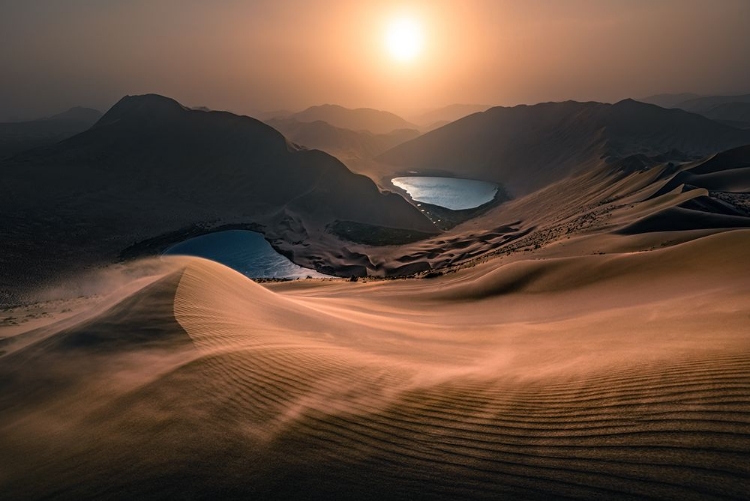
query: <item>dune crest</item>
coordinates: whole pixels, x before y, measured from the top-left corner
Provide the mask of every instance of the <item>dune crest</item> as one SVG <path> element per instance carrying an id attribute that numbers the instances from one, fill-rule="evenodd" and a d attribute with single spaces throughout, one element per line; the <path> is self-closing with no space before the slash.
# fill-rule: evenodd
<path id="1" fill-rule="evenodd" d="M 219 489 L 231 497 L 252 495 L 282 499 L 304 492 L 313 499 L 335 498 L 344 486 L 348 497 L 408 499 L 427 490 L 433 498 L 495 499 L 499 496 L 541 498 L 549 495 L 622 498 L 647 495 L 714 496 L 742 497 L 750 470 L 739 459 L 750 444 L 750 369 L 746 329 L 750 292 L 744 278 L 749 270 L 743 253 L 750 240 L 750 231 L 739 230 L 711 236 L 659 251 L 551 260 L 522 260 L 509 267 L 491 262 L 431 281 L 359 283 L 314 281 L 260 286 L 226 267 L 206 260 L 182 258 L 174 262 L 180 267 L 101 312 L 0 358 L 3 387 L 0 417 L 0 458 L 6 466 L 0 481 L 4 492 L 17 497 L 38 497 L 53 488 L 62 499 L 91 495 L 104 488 L 116 496 L 171 496 L 188 489 L 199 496 Z M 202 468 L 197 473 L 190 457 L 202 457 Z M 58 377 L 52 400 L 46 382 Z M 134 325 L 151 325 L 150 331 L 132 330 Z M 9 461 L 23 450 L 25 461 Z"/>

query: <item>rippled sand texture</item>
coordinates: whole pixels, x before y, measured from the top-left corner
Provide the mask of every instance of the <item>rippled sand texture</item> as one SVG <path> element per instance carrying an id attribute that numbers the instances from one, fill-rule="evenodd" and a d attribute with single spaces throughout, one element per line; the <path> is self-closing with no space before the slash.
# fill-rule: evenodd
<path id="1" fill-rule="evenodd" d="M 307 281 L 263 287 L 219 264 L 199 259 L 182 259 L 137 290 L 117 293 L 95 312 L 3 340 L 0 362 L 0 498 L 152 497 L 318 499 L 474 499 L 576 497 L 599 499 L 650 497 L 682 499 L 745 498 L 750 490 L 750 288 L 746 255 L 750 232 L 742 229 L 651 252 L 519 261 L 500 267 L 494 261 L 436 279 L 363 283 Z"/>

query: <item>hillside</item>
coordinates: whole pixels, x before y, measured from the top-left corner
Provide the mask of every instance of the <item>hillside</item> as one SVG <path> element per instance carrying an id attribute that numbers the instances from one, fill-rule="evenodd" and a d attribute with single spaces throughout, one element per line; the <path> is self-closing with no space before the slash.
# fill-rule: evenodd
<path id="1" fill-rule="evenodd" d="M 347 163 L 348 160 L 367 159 L 372 158 L 403 142 L 413 139 L 419 135 L 418 131 L 411 129 L 399 129 L 386 134 L 374 134 L 366 130 L 351 130 L 333 126 L 323 121 L 307 122 L 302 122 L 292 119 L 275 118 L 264 122 L 283 134 L 294 143 L 312 149 L 319 149 L 326 152 Z"/>
<path id="2" fill-rule="evenodd" d="M 677 108 L 701 115 L 729 126 L 745 129 L 750 128 L 750 94 L 725 96 L 699 96 L 691 94 L 679 94 L 675 95 L 654 96 L 640 100 L 670 108 Z"/>
<path id="3" fill-rule="evenodd" d="M 750 102 L 733 102 L 717 104 L 701 112 L 701 114 L 716 121 L 739 128 L 747 129 L 750 128 Z"/>
<path id="4" fill-rule="evenodd" d="M 532 106 L 498 107 L 464 118 L 398 146 L 375 159 L 389 166 L 380 168 L 383 176 L 410 170 L 437 172 L 500 183 L 514 196 L 530 193 L 596 163 L 602 158 L 610 162 L 636 154 L 681 160 L 699 157 L 726 149 L 750 143 L 750 131 L 742 131 L 681 110 L 663 108 L 630 100 L 613 104 L 569 102 L 540 104 Z"/>
<path id="5" fill-rule="evenodd" d="M 696 113 L 703 114 L 716 107 L 721 105 L 725 105 L 735 103 L 750 103 L 750 94 L 745 94 L 743 95 L 711 96 L 702 96 L 689 99 L 677 103 L 672 106 L 673 107 Z"/>
<path id="6" fill-rule="evenodd" d="M 322 121 L 336 127 L 357 131 L 365 130 L 375 134 L 385 134 L 402 129 L 418 129 L 415 125 L 392 113 L 384 111 L 367 108 L 350 109 L 337 105 L 325 104 L 327 105 L 314 106 L 286 117 L 301 122 L 311 122 Z"/>
<path id="7" fill-rule="evenodd" d="M 324 230 L 329 223 L 342 219 L 376 226 L 432 231 L 432 226 L 421 213 L 398 195 L 381 193 L 370 179 L 354 174 L 334 158 L 320 151 L 299 150 L 277 131 L 254 119 L 223 112 L 192 111 L 165 97 L 150 95 L 123 98 L 89 130 L 55 145 L 20 154 L 0 164 L 5 179 L 0 188 L 0 257 L 1 285 L 32 281 L 68 270 L 73 262 L 77 268 L 114 261 L 123 250 L 139 242 L 197 226 L 207 228 L 225 225 L 253 225 L 263 230 L 269 240 L 300 245 Z"/>
<path id="8" fill-rule="evenodd" d="M 659 94 L 637 99 L 638 101 L 659 106 L 665 108 L 679 107 L 677 105 L 683 102 L 701 97 L 700 95 L 692 93 L 678 93 L 676 94 L 667 93 L 663 94 Z"/>
<path id="9" fill-rule="evenodd" d="M 412 120 L 423 128 L 430 130 L 437 128 L 436 124 L 441 124 L 441 126 L 472 114 L 485 111 L 491 107 L 490 105 L 472 104 L 454 104 L 428 111 L 419 115 Z"/>
<path id="10" fill-rule="evenodd" d="M 102 116 L 98 110 L 80 107 L 76 107 L 52 117 L 38 120 L 19 122 L 0 123 L 0 159 L 4 158 L 29 149 L 53 144 L 88 129 Z"/>

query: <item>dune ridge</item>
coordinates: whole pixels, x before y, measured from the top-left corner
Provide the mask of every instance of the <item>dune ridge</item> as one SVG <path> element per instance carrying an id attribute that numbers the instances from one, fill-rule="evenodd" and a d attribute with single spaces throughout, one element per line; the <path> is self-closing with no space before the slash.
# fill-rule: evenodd
<path id="1" fill-rule="evenodd" d="M 657 251 L 564 259 L 520 260 L 515 266 L 498 266 L 497 260 L 430 281 L 352 283 L 315 281 L 261 286 L 217 263 L 185 257 L 151 284 L 125 296 L 114 306 L 0 358 L 3 387 L 0 399 L 0 487 L 10 497 L 41 498 L 52 492 L 61 500 L 93 495 L 155 497 L 181 495 L 239 497 L 334 499 L 495 498 L 602 497 L 621 499 L 674 496 L 686 499 L 742 499 L 747 491 L 750 472 L 743 459 L 750 448 L 750 341 L 746 334 L 749 289 L 744 251 L 750 241 L 750 231 L 736 229 Z M 76 368 L 59 381 L 57 358 L 64 354 Z M 529 282 L 510 288 L 519 266 Z M 152 325 L 154 330 L 133 337 L 135 325 Z M 76 350 L 59 351 L 75 339 Z M 9 461 L 23 450 L 24 461 Z"/>

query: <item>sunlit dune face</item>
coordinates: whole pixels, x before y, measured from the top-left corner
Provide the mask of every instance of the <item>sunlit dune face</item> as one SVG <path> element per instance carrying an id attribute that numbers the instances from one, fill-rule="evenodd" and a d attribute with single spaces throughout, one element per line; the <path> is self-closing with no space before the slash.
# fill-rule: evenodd
<path id="1" fill-rule="evenodd" d="M 401 62 L 406 62 L 414 60 L 421 52 L 423 44 L 423 36 L 422 29 L 419 23 L 414 19 L 406 17 L 402 17 L 393 20 L 388 24 L 385 38 L 387 50 L 393 58 Z"/>

